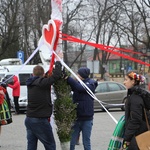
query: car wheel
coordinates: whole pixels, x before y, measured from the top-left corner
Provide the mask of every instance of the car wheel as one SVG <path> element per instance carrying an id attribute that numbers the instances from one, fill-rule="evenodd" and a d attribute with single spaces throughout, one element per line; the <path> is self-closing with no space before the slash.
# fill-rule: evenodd
<path id="1" fill-rule="evenodd" d="M 128 97 L 124 98 L 122 104 L 124 104 L 121 108 L 122 111 L 125 111 L 125 105 L 127 98 Z"/>

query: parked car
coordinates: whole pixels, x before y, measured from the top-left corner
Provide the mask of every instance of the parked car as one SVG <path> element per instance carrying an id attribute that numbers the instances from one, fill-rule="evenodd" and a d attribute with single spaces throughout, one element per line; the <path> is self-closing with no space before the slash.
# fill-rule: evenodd
<path id="1" fill-rule="evenodd" d="M 127 91 L 126 87 L 122 84 L 118 82 L 112 81 L 105 81 L 101 82 L 98 82 L 98 85 L 95 91 L 95 95 L 99 101 L 105 102 L 103 104 L 107 109 L 112 108 L 122 108 L 120 109 L 125 110 L 125 106 L 123 104 L 125 103 L 127 96 Z M 105 110 L 103 108 L 98 101 L 94 100 L 94 109 L 95 111 L 99 109 Z"/>
<path id="2" fill-rule="evenodd" d="M 19 98 L 19 103 L 18 101 L 19 105 L 19 108 L 20 112 L 26 112 L 27 108 L 28 100 L 27 101 L 27 96 L 26 96 Z"/>
<path id="3" fill-rule="evenodd" d="M 127 96 L 127 91 L 126 87 L 122 84 L 118 82 L 110 81 L 105 81 L 101 82 L 98 82 L 98 85 L 95 91 L 95 95 L 97 98 L 99 100 L 105 103 L 103 104 L 107 109 L 114 108 L 122 108 L 120 109 L 125 110 L 125 108 L 123 104 L 125 103 Z M 27 109 L 28 99 L 27 101 L 27 96 L 24 96 L 19 98 L 19 104 L 20 110 L 21 112 L 25 112 Z M 101 109 L 104 110 L 103 108 L 98 101 L 94 100 L 94 110 L 96 111 Z M 55 96 L 54 91 L 52 91 L 52 95 Z"/>
<path id="4" fill-rule="evenodd" d="M 27 96 L 23 96 L 25 97 L 20 97 L 18 101 L 19 105 L 19 109 L 21 113 L 22 113 L 26 112 L 27 108 L 28 100 L 27 101 Z M 12 98 L 10 102 L 11 102 L 11 107 L 12 105 L 11 111 L 14 112 L 15 110 L 15 106 Z"/>

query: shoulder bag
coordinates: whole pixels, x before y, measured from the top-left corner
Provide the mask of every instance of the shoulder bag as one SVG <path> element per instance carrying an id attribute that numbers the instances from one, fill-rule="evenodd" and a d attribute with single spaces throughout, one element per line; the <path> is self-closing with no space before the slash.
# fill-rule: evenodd
<path id="1" fill-rule="evenodd" d="M 137 144 L 139 148 L 139 150 L 150 150 L 150 125 L 149 125 L 147 116 L 145 108 L 144 109 L 144 113 L 145 117 L 148 130 L 148 131 L 145 132 L 135 137 Z"/>

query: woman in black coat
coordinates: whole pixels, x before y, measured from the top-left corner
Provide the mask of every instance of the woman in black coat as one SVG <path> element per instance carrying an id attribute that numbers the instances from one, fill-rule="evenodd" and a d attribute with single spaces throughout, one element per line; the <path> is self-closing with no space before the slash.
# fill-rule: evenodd
<path id="1" fill-rule="evenodd" d="M 142 97 L 138 94 L 140 93 L 136 92 L 136 88 L 134 87 L 140 86 L 140 84 L 143 79 L 143 77 L 134 71 L 129 71 L 125 77 L 125 79 L 124 84 L 128 90 L 127 99 L 125 106 L 125 131 L 124 138 L 123 147 L 128 147 L 128 150 L 139 150 L 139 149 L 136 142 L 135 137 L 136 136 L 146 131 L 147 129 L 144 113 L 144 103 Z"/>

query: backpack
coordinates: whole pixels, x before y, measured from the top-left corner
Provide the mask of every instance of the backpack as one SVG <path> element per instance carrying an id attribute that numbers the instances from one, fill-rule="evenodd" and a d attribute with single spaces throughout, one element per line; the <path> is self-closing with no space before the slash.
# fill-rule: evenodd
<path id="1" fill-rule="evenodd" d="M 4 99 L 3 103 L 0 105 L 0 127 L 2 125 L 6 125 L 12 123 L 12 119 L 11 112 L 8 105 L 7 101 Z"/>
<path id="2" fill-rule="evenodd" d="M 141 96 L 144 102 L 145 108 L 148 110 L 150 110 L 150 92 L 144 89 L 139 86 L 135 86 L 134 89 L 135 92 L 140 96 Z"/>

